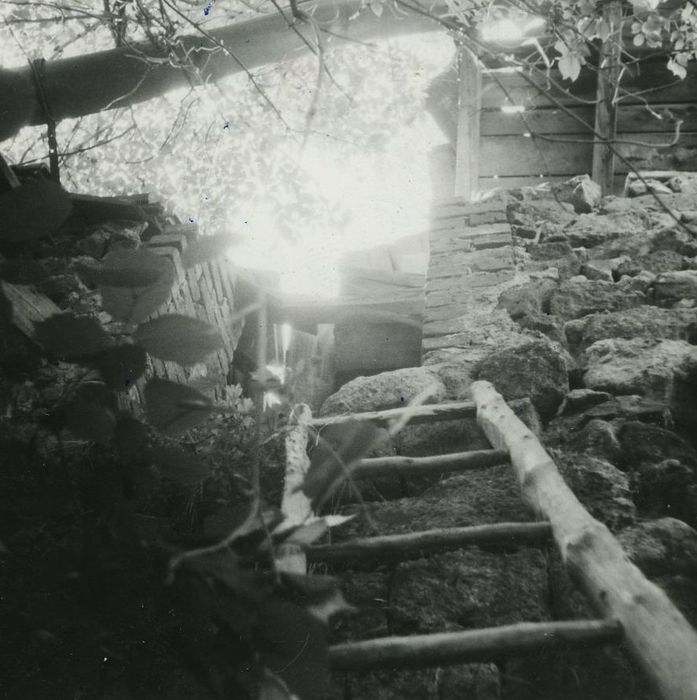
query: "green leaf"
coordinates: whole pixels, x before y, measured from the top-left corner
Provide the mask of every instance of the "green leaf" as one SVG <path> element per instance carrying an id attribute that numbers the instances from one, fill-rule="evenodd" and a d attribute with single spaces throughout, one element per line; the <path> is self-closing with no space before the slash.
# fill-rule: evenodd
<path id="1" fill-rule="evenodd" d="M 217 258 L 224 254 L 232 246 L 240 240 L 236 235 L 221 234 L 217 235 L 201 236 L 188 245 L 182 256 L 182 261 L 185 267 L 188 268 L 206 261 Z"/>
<path id="2" fill-rule="evenodd" d="M 573 82 L 578 78 L 581 68 L 581 62 L 579 57 L 577 54 L 569 52 L 559 57 L 558 62 L 558 67 L 563 78 L 571 80 Z"/>
<path id="3" fill-rule="evenodd" d="M 96 319 L 89 317 L 80 317 L 70 312 L 55 314 L 45 320 L 35 324 L 35 338 L 47 351 L 65 359 L 78 358 L 94 354 L 103 350 L 110 345 L 111 339 Z"/>
<path id="4" fill-rule="evenodd" d="M 97 366 L 102 377 L 106 384 L 117 391 L 124 391 L 129 389 L 144 372 L 146 367 L 146 354 L 144 349 L 138 345 L 125 344 L 106 349 L 97 358 Z"/>
<path id="5" fill-rule="evenodd" d="M 104 384 L 100 382 L 85 382 L 78 387 L 74 395 L 66 405 L 64 410 L 65 422 L 67 428 L 78 437 L 103 444 L 108 442 L 113 436 L 116 425 L 116 398 L 112 391 Z"/>
<path id="6" fill-rule="evenodd" d="M 174 265 L 166 258 L 143 248 L 135 250 L 119 249 L 110 252 L 105 259 L 105 266 L 95 274 L 102 297 L 104 309 L 119 320 L 131 323 L 140 323 L 165 303 L 170 297 L 175 275 Z"/>
<path id="7" fill-rule="evenodd" d="M 149 455 L 153 462 L 158 468 L 162 477 L 172 480 L 187 486 L 193 486 L 198 484 L 209 475 L 210 471 L 193 452 L 187 451 L 179 447 L 159 446 L 149 449 Z"/>
<path id="8" fill-rule="evenodd" d="M 199 319 L 178 314 L 168 314 L 149 321 L 140 325 L 134 334 L 135 339 L 152 355 L 161 359 L 175 361 L 182 365 L 189 366 L 201 361 L 208 355 L 223 346 L 223 338 L 217 329 L 211 325 Z"/>
<path id="9" fill-rule="evenodd" d="M 312 502 L 313 510 L 317 511 L 334 492 L 339 485 L 349 476 L 352 468 L 372 447 L 381 434 L 378 428 L 370 422 L 352 421 L 344 424 L 327 426 L 322 432 L 320 443 L 309 453 L 311 464 L 301 489 Z"/>
<path id="10" fill-rule="evenodd" d="M 210 411 L 215 409 L 214 405 L 202 394 L 191 388 L 180 384 L 157 378 L 153 378 L 146 383 L 145 392 L 146 409 L 148 420 L 152 425 L 168 435 L 178 435 L 185 432 L 206 420 Z"/>

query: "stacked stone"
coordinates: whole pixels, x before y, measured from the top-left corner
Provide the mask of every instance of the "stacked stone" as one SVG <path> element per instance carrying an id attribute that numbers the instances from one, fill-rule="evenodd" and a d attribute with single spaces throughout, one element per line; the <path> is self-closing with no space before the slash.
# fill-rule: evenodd
<path id="1" fill-rule="evenodd" d="M 199 235 L 196 224 L 175 224 L 164 227 L 164 233 L 149 238 L 143 245 L 155 253 L 167 257 L 172 263 L 176 272 L 170 299 L 148 318 L 171 314 L 179 314 L 200 319 L 214 326 L 223 337 L 223 347 L 207 357 L 204 362 L 185 368 L 175 362 L 149 357 L 145 375 L 136 384 L 129 394 L 131 405 L 142 403 L 144 386 L 148 379 L 153 376 L 181 383 L 191 383 L 216 395 L 223 390 L 233 357 L 233 353 L 242 329 L 242 323 L 234 319 L 237 280 L 232 265 L 221 258 L 208 261 L 186 268 L 181 259 L 188 245 L 192 244 Z"/>
<path id="2" fill-rule="evenodd" d="M 471 334 L 466 323 L 466 317 L 483 290 L 512 281 L 515 273 L 513 237 L 506 215 L 506 203 L 500 200 L 471 204 L 455 199 L 434 206 L 432 229 L 430 233 L 430 258 L 427 276 L 422 351 L 424 355 L 434 350 L 472 345 Z"/>

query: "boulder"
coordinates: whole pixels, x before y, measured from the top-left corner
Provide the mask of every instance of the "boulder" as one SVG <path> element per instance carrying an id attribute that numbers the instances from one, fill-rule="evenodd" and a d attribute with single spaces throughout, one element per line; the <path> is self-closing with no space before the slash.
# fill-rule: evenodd
<path id="1" fill-rule="evenodd" d="M 591 515 L 607 525 L 611 530 L 616 531 L 636 522 L 636 509 L 632 499 L 627 476 L 614 466 L 605 460 L 575 452 L 562 452 L 554 450 L 552 456 L 567 484 Z"/>
<path id="2" fill-rule="evenodd" d="M 671 516 L 684 521 L 693 526 L 697 523 L 697 502 L 694 498 L 695 485 L 697 481 L 697 474 L 694 468 L 686 465 L 675 459 L 667 459 L 655 464 L 648 464 L 640 468 L 636 481 L 636 503 L 641 510 L 656 517 L 665 516 Z"/>
<path id="3" fill-rule="evenodd" d="M 528 249 L 531 259 L 536 261 L 547 260 L 552 260 L 568 256 L 575 256 L 574 252 L 570 244 L 564 239 L 559 241 L 547 242 L 533 245 Z"/>
<path id="4" fill-rule="evenodd" d="M 586 389 L 574 389 L 567 393 L 558 411 L 558 415 L 562 416 L 581 412 L 596 405 L 609 401 L 612 397 L 610 393 Z"/>
<path id="5" fill-rule="evenodd" d="M 566 339 L 564 334 L 562 325 L 555 317 L 544 314 L 527 314 L 517 319 L 518 325 L 523 329 L 539 333 L 545 336 L 550 340 L 563 346 L 566 346 Z"/>
<path id="6" fill-rule="evenodd" d="M 602 280 L 610 282 L 614 282 L 614 276 L 622 266 L 627 264 L 631 259 L 627 256 L 618 256 L 620 257 L 609 259 L 588 259 L 582 264 L 581 273 L 587 278 L 591 280 Z"/>
<path id="7" fill-rule="evenodd" d="M 676 251 L 668 250 L 658 250 L 639 257 L 636 262 L 643 270 L 656 274 L 684 269 L 686 265 L 685 257 Z"/>
<path id="8" fill-rule="evenodd" d="M 679 271 L 666 272 L 657 276 L 653 284 L 656 305 L 664 306 L 671 306 L 683 300 L 697 300 L 697 270 L 685 270 Z"/>
<path id="9" fill-rule="evenodd" d="M 618 435 L 623 454 L 624 466 L 630 469 L 637 469 L 645 465 L 657 464 L 667 460 L 675 460 L 691 468 L 697 468 L 697 452 L 686 440 L 674 432 L 660 426 L 637 421 L 628 421 L 619 428 Z"/>
<path id="10" fill-rule="evenodd" d="M 581 214 L 576 220 L 565 227 L 564 232 L 566 238 L 573 247 L 581 246 L 591 248 L 624 235 L 635 235 L 647 230 L 647 219 L 638 212 L 628 211 L 601 215 L 593 213 Z"/>
<path id="11" fill-rule="evenodd" d="M 672 251 L 684 256 L 692 256 L 697 255 L 697 238 L 683 227 L 679 226 L 670 226 L 652 233 L 650 238 L 652 251 Z"/>
<path id="12" fill-rule="evenodd" d="M 697 575 L 697 532 L 687 524 L 677 519 L 668 517 L 639 523 L 619 534 L 618 540 L 631 560 L 647 575 L 673 574 L 680 573 L 690 575 Z"/>
<path id="13" fill-rule="evenodd" d="M 589 213 L 598 206 L 601 200 L 601 190 L 599 185 L 591 179 L 589 175 L 583 174 L 572 178 L 562 183 L 553 186 L 552 190 L 558 200 L 571 204 L 577 213 Z"/>
<path id="14" fill-rule="evenodd" d="M 525 238 L 537 238 L 543 228 L 557 230 L 570 223 L 576 218 L 572 205 L 561 203 L 550 196 L 540 199 L 515 202 L 508 207 L 507 214 L 509 222 L 515 235 Z"/>
<path id="15" fill-rule="evenodd" d="M 527 315 L 533 316 L 541 313 L 549 313 L 551 297 L 559 284 L 554 280 L 549 278 L 543 278 L 530 281 L 506 290 L 499 296 L 497 309 L 505 309 L 513 320 Z"/>
<path id="16" fill-rule="evenodd" d="M 423 366 L 396 370 L 366 377 L 359 377 L 342 386 L 338 391 L 327 398 L 320 409 L 320 415 L 334 415 L 346 413 L 377 410 L 406 406 L 415 398 L 429 392 L 426 403 L 436 403 L 445 397 L 446 391 L 442 381 L 432 372 Z"/>
<path id="17" fill-rule="evenodd" d="M 549 341 L 540 339 L 531 341 L 513 348 L 506 349 L 490 354 L 476 365 L 473 372 L 473 377 L 479 380 L 489 380 L 506 399 L 529 397 L 543 421 L 552 417 L 569 389 L 568 378 L 568 360 L 563 349 Z"/>
<path id="18" fill-rule="evenodd" d="M 689 341 L 697 337 L 697 309 L 664 309 L 652 306 L 639 306 L 631 309 L 603 314 L 599 313 L 567 322 L 564 326 L 564 332 L 570 347 L 577 351 L 582 351 L 597 341 L 612 338 L 628 338 L 647 337 L 652 338 Z"/>
<path id="19" fill-rule="evenodd" d="M 566 449 L 585 454 L 608 462 L 615 466 L 621 462 L 622 450 L 612 423 L 599 419 L 591 419 L 577 432 L 570 435 L 566 445 Z"/>
<path id="20" fill-rule="evenodd" d="M 697 423 L 697 408 L 694 397 L 697 386 L 697 348 L 683 341 L 635 338 L 631 339 L 610 339 L 598 341 L 585 350 L 587 370 L 582 378 L 586 387 L 618 394 L 637 394 L 666 404 L 678 426 L 692 434 Z"/>
<path id="21" fill-rule="evenodd" d="M 640 292 L 623 290 L 610 282 L 586 279 L 575 281 L 570 280 L 561 283 L 559 287 L 552 293 L 550 301 L 550 312 L 565 321 L 579 318 L 597 312 L 617 311 L 631 308 L 641 305 L 646 299 Z"/>

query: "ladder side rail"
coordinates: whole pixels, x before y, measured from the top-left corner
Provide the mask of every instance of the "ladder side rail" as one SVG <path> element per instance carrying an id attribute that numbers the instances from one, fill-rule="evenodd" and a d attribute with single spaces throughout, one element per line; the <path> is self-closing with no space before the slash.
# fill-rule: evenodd
<path id="1" fill-rule="evenodd" d="M 622 625 L 628 647 L 665 700 L 694 700 L 697 696 L 697 633 L 660 588 L 647 580 L 639 569 L 631 562 L 608 528 L 590 515 L 565 483 L 554 462 L 536 437 L 517 417 L 490 382 L 476 381 L 470 389 L 477 408 L 478 422 L 494 448 L 508 449 L 513 467 L 520 484 L 524 501 L 551 524 L 553 535 L 569 571 L 604 617 L 617 619 Z"/>

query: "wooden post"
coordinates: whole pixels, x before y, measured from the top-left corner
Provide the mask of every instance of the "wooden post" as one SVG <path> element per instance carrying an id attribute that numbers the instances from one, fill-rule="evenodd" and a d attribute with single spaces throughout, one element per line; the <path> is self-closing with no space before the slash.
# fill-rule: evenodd
<path id="1" fill-rule="evenodd" d="M 470 202 L 478 187 L 481 96 L 482 80 L 478 59 L 470 50 L 461 46 L 458 55 L 458 78 L 459 86 L 455 176 L 455 196 Z"/>
<path id="2" fill-rule="evenodd" d="M 624 629 L 626 644 L 665 700 L 694 700 L 697 696 L 697 634 L 663 591 L 644 577 L 642 573 L 629 559 L 608 528 L 590 515 L 567 486 L 552 459 L 537 439 L 514 414 L 489 382 L 478 381 L 473 383 L 471 390 L 478 409 L 478 421 L 494 448 L 507 448 L 526 503 L 549 521 L 556 542 L 570 573 L 583 588 L 597 608 L 608 617 L 617 619 Z"/>
<path id="3" fill-rule="evenodd" d="M 299 404 L 294 407 L 291 417 L 291 424 L 285 437 L 286 467 L 284 489 L 281 509 L 284 517 L 283 527 L 300 525 L 313 515 L 311 501 L 300 488 L 310 467 L 310 461 L 307 451 L 307 446 L 311 411 L 306 404 Z M 307 559 L 303 548 L 293 543 L 283 543 L 277 547 L 275 554 L 275 564 L 277 571 L 304 575 L 306 571 Z"/>
<path id="4" fill-rule="evenodd" d="M 617 128 L 617 107 L 614 101 L 615 93 L 620 74 L 622 41 L 621 29 L 622 17 L 622 0 L 612 0 L 603 7 L 603 18 L 610 28 L 610 35 L 601 45 L 599 52 L 599 60 L 597 90 L 597 100 L 595 112 L 595 130 L 596 136 L 593 148 L 592 171 L 592 179 L 600 185 L 602 196 L 613 194 L 614 165 L 614 154 L 606 143 L 615 141 Z"/>

